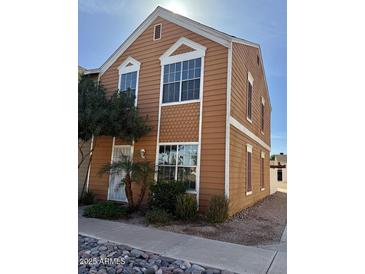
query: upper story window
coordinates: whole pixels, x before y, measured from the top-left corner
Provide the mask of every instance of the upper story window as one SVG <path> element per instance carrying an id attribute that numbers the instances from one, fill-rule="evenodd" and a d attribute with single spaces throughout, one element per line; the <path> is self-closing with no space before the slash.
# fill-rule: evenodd
<path id="1" fill-rule="evenodd" d="M 140 64 L 138 61 L 131 57 L 129 57 L 118 67 L 119 75 L 119 81 L 118 88 L 120 92 L 125 92 L 130 91 L 131 95 L 135 97 L 135 105 L 137 104 L 138 90 L 138 83 Z"/>
<path id="2" fill-rule="evenodd" d="M 261 97 L 261 133 L 264 134 L 265 120 L 265 101 L 264 97 Z"/>
<path id="3" fill-rule="evenodd" d="M 135 96 L 136 86 L 137 72 L 135 71 L 133 72 L 132 72 L 121 74 L 120 85 L 120 91 L 122 92 L 126 92 L 129 90 L 130 90 L 132 95 Z"/>
<path id="4" fill-rule="evenodd" d="M 162 76 L 161 104 L 171 104 L 193 102 L 199 101 L 202 91 L 202 87 L 204 64 L 204 59 L 206 47 L 184 37 L 182 37 L 177 41 L 160 57 L 162 69 Z M 177 49 L 184 45 L 192 50 L 190 51 L 175 55 L 173 54 Z"/>
<path id="5" fill-rule="evenodd" d="M 153 40 L 157 40 L 161 39 L 161 36 L 162 24 L 158 24 L 154 26 L 154 29 Z"/>
<path id="6" fill-rule="evenodd" d="M 252 123 L 252 113 L 253 107 L 252 109 L 253 93 L 253 78 L 250 72 L 248 72 L 248 80 L 247 97 L 247 120 Z"/>
<path id="7" fill-rule="evenodd" d="M 181 62 L 164 65 L 163 74 L 163 98 L 162 102 L 166 103 L 184 101 L 191 100 L 195 100 L 199 99 L 200 95 L 200 88 L 201 66 L 201 58 L 195 58 L 197 59 L 188 60 Z"/>

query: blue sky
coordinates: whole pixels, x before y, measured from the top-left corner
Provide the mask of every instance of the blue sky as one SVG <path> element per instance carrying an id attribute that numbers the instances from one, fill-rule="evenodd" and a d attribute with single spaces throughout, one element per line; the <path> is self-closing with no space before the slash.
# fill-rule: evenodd
<path id="1" fill-rule="evenodd" d="M 158 5 L 166 8 L 224 32 L 260 44 L 262 51 L 267 81 L 269 89 L 272 108 L 271 125 L 271 154 L 287 151 L 286 141 L 287 137 L 287 70 L 286 5 L 286 0 L 208 0 L 137 0 L 79 0 L 78 6 L 79 40 L 79 65 L 88 68 L 96 68 L 101 66 L 114 51 Z"/>

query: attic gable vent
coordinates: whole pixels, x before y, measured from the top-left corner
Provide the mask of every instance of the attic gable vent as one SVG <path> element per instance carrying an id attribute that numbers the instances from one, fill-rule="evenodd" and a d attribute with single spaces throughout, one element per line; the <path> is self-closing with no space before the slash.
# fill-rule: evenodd
<path id="1" fill-rule="evenodd" d="M 154 26 L 154 31 L 153 40 L 157 40 L 161 39 L 161 33 L 162 25 L 160 24 L 158 24 Z"/>

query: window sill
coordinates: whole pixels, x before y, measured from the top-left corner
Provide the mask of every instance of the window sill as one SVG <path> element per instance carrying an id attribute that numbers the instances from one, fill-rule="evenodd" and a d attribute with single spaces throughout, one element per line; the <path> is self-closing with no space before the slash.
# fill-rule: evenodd
<path id="1" fill-rule="evenodd" d="M 193 194 L 197 194 L 197 191 L 193 190 L 187 190 L 186 193 Z"/>
<path id="2" fill-rule="evenodd" d="M 252 195 L 253 192 L 251 190 L 250 192 L 246 192 L 246 196 Z"/>
<path id="3" fill-rule="evenodd" d="M 252 120 L 248 117 L 246 117 L 248 121 L 252 124 Z"/>
<path id="4" fill-rule="evenodd" d="M 259 189 L 262 191 L 263 191 L 266 189 L 264 188 Z"/>
<path id="5" fill-rule="evenodd" d="M 163 103 L 161 103 L 161 106 L 167 106 L 176 105 L 187 104 L 200 102 L 200 99 L 195 99 L 197 100 L 189 100 L 177 102 Z"/>

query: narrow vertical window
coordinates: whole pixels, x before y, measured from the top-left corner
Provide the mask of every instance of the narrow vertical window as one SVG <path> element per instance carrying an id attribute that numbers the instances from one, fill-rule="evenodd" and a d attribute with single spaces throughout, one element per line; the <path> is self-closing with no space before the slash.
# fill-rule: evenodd
<path id="1" fill-rule="evenodd" d="M 261 152 L 261 157 L 260 161 L 261 159 L 260 166 L 260 188 L 262 192 L 265 188 L 264 177 L 264 171 L 265 157 L 265 153 L 263 152 Z"/>
<path id="2" fill-rule="evenodd" d="M 248 195 L 252 194 L 252 146 L 248 144 L 247 145 L 247 152 L 246 169 L 246 195 Z"/>
<path id="3" fill-rule="evenodd" d="M 282 175 L 283 177 L 282 173 L 282 169 L 278 169 L 277 174 L 277 179 L 278 181 L 282 181 Z"/>
<path id="4" fill-rule="evenodd" d="M 153 40 L 157 40 L 161 39 L 161 29 L 162 25 L 160 24 L 158 24 L 154 26 L 154 33 Z"/>
<path id="5" fill-rule="evenodd" d="M 250 72 L 248 72 L 248 80 L 247 97 L 247 120 L 252 123 L 252 109 L 253 91 L 253 78 Z"/>
<path id="6" fill-rule="evenodd" d="M 264 134 L 265 120 L 265 101 L 263 97 L 261 97 L 262 101 L 261 99 L 261 133 Z"/>

